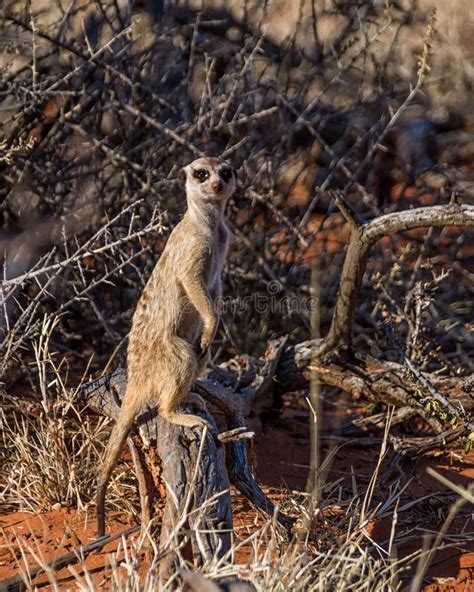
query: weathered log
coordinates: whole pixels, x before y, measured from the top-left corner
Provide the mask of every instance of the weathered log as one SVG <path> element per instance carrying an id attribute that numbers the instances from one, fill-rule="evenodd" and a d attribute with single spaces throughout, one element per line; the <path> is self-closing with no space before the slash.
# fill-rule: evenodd
<path id="1" fill-rule="evenodd" d="M 226 461 L 230 482 L 259 510 L 264 514 L 270 516 L 275 514 L 279 523 L 288 529 L 292 526 L 292 520 L 276 509 L 273 503 L 267 497 L 256 482 L 249 467 L 245 442 L 240 439 L 234 439 L 228 446 L 228 453 L 226 457 Z M 194 385 L 197 391 L 216 408 L 220 410 L 225 415 L 229 429 L 236 430 L 243 427 L 244 419 L 235 412 L 234 396 L 231 391 L 227 391 L 220 386 L 209 381 L 199 381 Z M 268 368 L 273 368 L 271 361 Z M 266 383 L 264 378 L 261 384 Z"/>
<path id="2" fill-rule="evenodd" d="M 160 488 L 161 481 L 165 483 L 167 492 L 167 501 L 163 518 L 160 541 L 165 556 L 160 569 L 160 576 L 166 579 L 177 569 L 175 550 L 181 545 L 182 530 L 187 526 L 190 530 L 189 537 L 195 559 L 199 565 L 213 557 L 221 558 L 230 548 L 230 534 L 232 526 L 229 486 L 223 448 L 212 433 L 170 424 L 150 410 L 139 417 L 141 441 L 141 452 L 147 459 L 146 465 L 156 489 Z M 126 372 L 119 372 L 86 386 L 81 397 L 93 410 L 116 418 L 119 409 L 119 403 L 125 391 Z M 150 499 L 143 501 L 143 490 L 140 490 L 143 520 L 143 507 L 149 512 Z M 161 462 L 161 467 L 150 470 L 157 461 L 157 454 Z M 148 523 L 141 526 L 148 527 Z"/>
<path id="3" fill-rule="evenodd" d="M 221 560 L 230 550 L 231 542 L 232 518 L 229 480 L 226 469 L 223 447 L 210 432 L 173 425 L 158 417 L 156 423 L 159 435 L 156 441 L 157 451 L 162 463 L 163 477 L 167 487 L 167 498 L 160 536 L 160 548 L 167 553 L 160 566 L 160 577 L 166 581 L 179 568 L 176 551 L 183 541 L 182 531 L 188 528 L 194 561 L 199 566 L 214 559 Z"/>

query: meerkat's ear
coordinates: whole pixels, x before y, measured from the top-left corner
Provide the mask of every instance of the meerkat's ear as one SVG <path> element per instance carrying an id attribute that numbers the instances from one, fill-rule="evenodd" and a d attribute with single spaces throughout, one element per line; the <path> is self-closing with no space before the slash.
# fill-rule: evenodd
<path id="1" fill-rule="evenodd" d="M 186 183 L 187 177 L 187 173 L 185 168 L 181 168 L 179 172 L 179 173 L 178 177 L 180 181 L 184 186 Z"/>

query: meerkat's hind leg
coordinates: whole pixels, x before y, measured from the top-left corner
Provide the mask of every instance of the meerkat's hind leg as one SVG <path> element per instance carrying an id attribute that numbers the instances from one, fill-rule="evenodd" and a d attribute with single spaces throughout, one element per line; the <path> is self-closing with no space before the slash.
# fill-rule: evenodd
<path id="1" fill-rule="evenodd" d="M 170 423 L 181 426 L 193 428 L 194 427 L 200 427 L 202 428 L 207 427 L 209 431 L 213 432 L 215 429 L 208 421 L 201 417 L 196 415 L 175 411 L 165 411 L 167 412 L 160 411 L 160 415 Z"/>
<path id="2" fill-rule="evenodd" d="M 173 353 L 174 359 L 169 360 L 162 370 L 162 386 L 159 399 L 159 414 L 170 423 L 187 427 L 207 427 L 210 431 L 214 430 L 213 426 L 203 418 L 196 415 L 184 413 L 177 410 L 188 398 L 197 369 L 196 356 L 192 349 L 191 345 L 182 339 L 176 337 L 170 344 L 170 351 Z M 198 406 L 203 402 L 201 398 Z"/>

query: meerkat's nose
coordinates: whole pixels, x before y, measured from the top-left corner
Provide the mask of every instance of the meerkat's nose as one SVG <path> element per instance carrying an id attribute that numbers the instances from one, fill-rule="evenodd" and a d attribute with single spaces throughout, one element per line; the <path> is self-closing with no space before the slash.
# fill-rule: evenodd
<path id="1" fill-rule="evenodd" d="M 220 193 L 223 189 L 223 183 L 219 180 L 212 184 L 212 188 L 216 193 Z"/>

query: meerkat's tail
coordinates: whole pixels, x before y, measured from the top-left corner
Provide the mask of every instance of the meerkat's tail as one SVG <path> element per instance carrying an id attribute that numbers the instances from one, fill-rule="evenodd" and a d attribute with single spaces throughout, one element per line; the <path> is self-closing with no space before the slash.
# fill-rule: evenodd
<path id="1" fill-rule="evenodd" d="M 111 433 L 105 457 L 99 474 L 96 498 L 98 533 L 99 537 L 104 536 L 105 532 L 105 500 L 107 488 L 111 475 L 119 457 L 120 453 L 138 412 L 140 408 L 137 404 L 136 397 L 127 396 L 127 392 L 123 400 L 119 416 Z"/>

